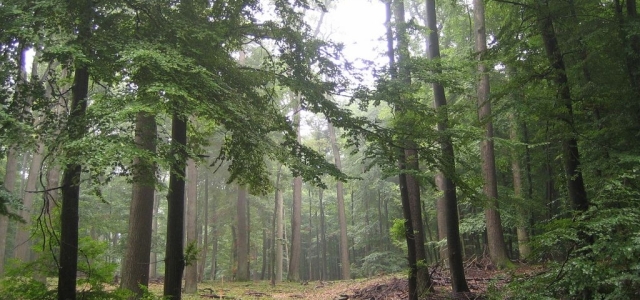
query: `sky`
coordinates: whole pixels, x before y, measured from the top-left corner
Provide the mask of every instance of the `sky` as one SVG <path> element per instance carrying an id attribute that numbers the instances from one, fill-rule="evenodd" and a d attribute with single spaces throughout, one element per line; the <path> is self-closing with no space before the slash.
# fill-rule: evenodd
<path id="1" fill-rule="evenodd" d="M 350 60 L 362 59 L 371 60 L 380 59 L 384 52 L 385 43 L 379 40 L 384 36 L 386 30 L 384 25 L 385 17 L 385 8 L 383 3 L 378 0 L 339 0 L 331 10 L 325 15 L 325 25 L 323 29 L 323 36 L 327 37 L 332 40 L 344 43 L 344 55 Z"/>

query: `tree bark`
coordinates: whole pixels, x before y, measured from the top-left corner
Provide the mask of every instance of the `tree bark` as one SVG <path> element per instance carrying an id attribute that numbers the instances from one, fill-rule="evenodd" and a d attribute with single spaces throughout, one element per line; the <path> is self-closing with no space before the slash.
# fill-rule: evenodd
<path id="1" fill-rule="evenodd" d="M 158 234 L 158 222 L 159 200 L 157 192 L 154 196 L 152 230 L 151 241 L 152 239 L 151 248 L 149 270 L 149 279 L 154 279 L 158 277 L 157 268 L 157 262 L 158 258 L 157 253 L 153 246 L 153 237 Z"/>
<path id="2" fill-rule="evenodd" d="M 186 244 L 189 245 L 194 244 L 197 248 L 197 185 L 198 181 L 197 174 L 197 169 L 195 161 L 191 158 L 187 159 L 187 179 L 186 220 Z M 184 292 L 187 294 L 193 294 L 197 292 L 198 272 L 198 261 L 196 259 L 188 263 L 190 264 L 185 267 L 185 287 Z"/>
<path id="3" fill-rule="evenodd" d="M 492 261 L 498 268 L 504 268 L 509 263 L 500 215 L 498 208 L 498 194 L 493 135 L 494 135 L 491 111 L 490 88 L 488 71 L 483 59 L 487 50 L 486 41 L 485 16 L 484 9 L 484 0 L 474 0 L 475 47 L 478 57 L 478 71 L 480 78 L 477 84 L 477 102 L 478 116 L 481 126 L 484 126 L 485 137 L 480 143 L 480 149 L 482 160 L 482 172 L 484 183 L 483 189 L 486 199 L 485 215 L 489 253 Z"/>
<path id="4" fill-rule="evenodd" d="M 134 157 L 133 166 L 133 178 L 132 195 L 130 208 L 127 244 L 123 261 L 121 288 L 130 290 L 135 294 L 132 299 L 138 298 L 143 295 L 139 285 L 148 286 L 153 228 L 153 215 L 155 198 L 156 166 L 154 161 L 144 157 Z M 147 112 L 142 111 L 137 113 L 136 119 L 135 140 L 136 146 L 141 150 L 153 155 L 156 151 L 157 128 L 155 116 Z"/>
<path id="5" fill-rule="evenodd" d="M 60 243 L 60 250 L 57 291 L 59 300 L 76 300 L 76 280 L 78 252 L 78 241 L 80 182 L 82 167 L 78 162 L 70 162 L 64 168 L 62 183 L 62 197 Z M 76 59 L 70 111 L 67 121 L 67 132 L 70 142 L 78 141 L 84 137 L 87 131 L 84 118 L 86 113 L 89 84 L 89 67 L 86 61 L 80 59 Z M 75 5 L 73 14 L 77 14 L 78 19 L 77 36 L 76 40 L 85 58 L 92 56 L 89 42 L 91 37 L 92 19 L 92 9 L 91 4 L 72 1 Z M 65 155 L 69 157 L 78 157 L 80 153 L 71 150 Z"/>
<path id="6" fill-rule="evenodd" d="M 281 282 L 283 278 L 283 243 L 285 242 L 284 237 L 284 222 L 283 224 L 284 212 L 282 192 L 278 189 L 276 192 L 276 224 L 275 255 L 275 283 Z"/>
<path id="7" fill-rule="evenodd" d="M 343 182 L 337 180 L 336 186 L 337 194 L 337 205 L 340 230 L 340 251 L 341 273 L 341 278 L 345 280 L 350 278 L 350 271 L 349 252 L 347 230 L 347 225 L 344 200 L 344 193 Z M 329 122 L 328 124 L 329 136 L 334 158 L 334 163 L 339 170 L 342 170 L 340 153 L 334 126 Z"/>
<path id="8" fill-rule="evenodd" d="M 249 263 L 248 256 L 248 251 L 249 247 L 248 242 L 248 230 L 247 209 L 248 211 L 247 202 L 247 192 L 246 187 L 242 186 L 238 186 L 237 213 L 236 217 L 237 221 L 237 266 L 236 281 L 247 281 L 250 279 L 248 269 L 247 267 Z"/>
<path id="9" fill-rule="evenodd" d="M 204 190 L 204 206 L 203 235 L 203 242 L 201 252 L 201 257 L 199 266 L 198 271 L 198 281 L 203 282 L 206 278 L 205 268 L 207 259 L 207 254 L 209 246 L 209 241 L 208 237 L 209 225 L 210 222 L 209 217 L 209 205 L 208 201 L 209 197 L 209 174 L 208 169 L 205 173 Z"/>
<path id="10" fill-rule="evenodd" d="M 580 165 L 580 156 L 576 138 L 573 132 L 573 107 L 569 84 L 562 52 L 559 47 L 553 23 L 553 19 L 548 10 L 548 3 L 544 0 L 540 0 L 538 7 L 538 23 L 543 41 L 548 60 L 554 72 L 553 76 L 553 80 L 558 89 L 558 101 L 560 105 L 563 105 L 566 111 L 558 116 L 559 121 L 565 124 L 566 129 L 561 138 L 562 142 L 562 151 L 563 163 L 569 196 L 573 208 L 577 211 L 586 211 L 589 207 L 589 203 L 584 183 Z"/>
<path id="11" fill-rule="evenodd" d="M 438 130 L 441 135 L 439 141 L 441 149 L 442 159 L 440 170 L 443 174 L 443 181 L 442 185 L 444 195 L 446 223 L 447 239 L 447 248 L 452 284 L 452 290 L 455 292 L 465 292 L 469 291 L 464 274 L 463 262 L 458 220 L 456 186 L 451 178 L 455 172 L 455 159 L 453 145 L 450 138 L 446 133 L 448 129 L 448 115 L 446 98 L 443 85 L 435 81 L 432 85 L 434 96 L 434 105 L 440 116 L 438 123 Z M 429 59 L 436 60 L 440 59 L 438 31 L 436 20 L 435 0 L 426 0 L 426 13 L 429 32 L 428 39 L 427 55 Z M 439 74 L 442 70 L 436 70 Z"/>
<path id="12" fill-rule="evenodd" d="M 524 208 L 524 199 L 522 191 L 522 173 L 520 163 L 519 151 L 513 151 L 511 161 L 514 192 L 514 196 L 517 202 L 518 212 L 518 218 L 516 227 L 516 231 L 518 242 L 518 247 L 520 259 L 527 259 L 531 253 L 531 249 L 529 243 L 529 237 L 527 229 L 527 214 Z M 519 142 L 517 131 L 518 131 L 517 120 L 512 112 L 510 116 L 511 123 L 510 136 L 511 141 L 516 143 Z"/>
<path id="13" fill-rule="evenodd" d="M 436 199 L 436 214 L 438 229 L 438 240 L 441 241 L 447 239 L 447 227 L 446 204 L 447 206 L 446 200 L 444 196 L 444 192 L 447 188 L 444 181 L 445 179 L 443 172 L 437 172 L 435 176 L 435 181 L 438 191 L 443 194 Z M 441 246 L 439 251 L 440 259 L 442 262 L 448 261 L 448 254 L 446 244 Z"/>
<path id="14" fill-rule="evenodd" d="M 291 245 L 290 249 L 291 253 L 289 259 L 289 266 L 287 278 L 290 281 L 300 281 L 300 272 L 299 274 L 301 251 L 301 233 L 302 211 L 302 177 L 298 176 L 293 179 L 293 202 L 291 228 L 292 232 L 291 239 Z M 300 114 L 302 107 L 301 102 L 301 98 L 298 94 L 296 97 L 296 109 L 294 113 L 294 125 L 296 128 L 298 143 L 301 143 L 300 126 Z"/>
<path id="15" fill-rule="evenodd" d="M 40 169 L 43 161 L 45 147 L 42 142 L 38 142 L 37 149 L 32 155 L 26 187 L 26 191 L 23 198 L 23 208 L 21 209 L 19 214 L 25 222 L 24 224 L 17 224 L 14 247 L 14 258 L 18 259 L 23 262 L 27 262 L 31 261 L 31 252 L 30 229 L 31 223 L 33 203 L 36 194 L 37 184 L 37 179 L 40 173 Z"/>
<path id="16" fill-rule="evenodd" d="M 412 223 L 413 234 L 407 237 L 414 239 L 415 254 L 416 284 L 416 293 L 421 296 L 426 293 L 434 291 L 426 263 L 426 252 L 425 247 L 420 194 L 420 187 L 418 179 L 414 174 L 419 173 L 419 159 L 417 149 L 417 144 L 410 138 L 405 138 L 402 142 L 404 149 L 401 158 L 408 173 L 405 173 L 404 179 L 406 183 L 409 211 L 412 217 L 407 219 Z M 409 37 L 406 29 L 405 16 L 405 9 L 403 1 L 398 0 L 393 2 L 393 13 L 395 20 L 398 65 L 397 78 L 406 86 L 411 86 L 411 72 L 408 67 L 410 57 L 409 50 Z M 405 113 L 404 102 L 397 107 L 397 112 L 401 115 Z M 402 102 L 407 101 L 402 98 Z"/>
<path id="17" fill-rule="evenodd" d="M 18 156 L 16 150 L 12 147 L 7 150 L 7 157 L 4 180 L 3 186 L 8 192 L 13 193 L 15 189 L 17 174 Z M 0 275 L 4 275 L 4 265 L 6 248 L 7 236 L 9 224 L 9 220 L 8 216 L 0 215 Z"/>
<path id="18" fill-rule="evenodd" d="M 184 246 L 185 179 L 186 167 L 186 159 L 187 127 L 186 118 L 176 113 L 172 117 L 172 123 L 171 144 L 174 160 L 171 165 L 170 172 L 169 188 L 167 198 L 168 202 L 167 231 L 165 262 L 165 281 L 163 295 L 171 297 L 172 300 L 181 300 L 182 275 L 184 270 L 185 261 L 183 256 Z"/>

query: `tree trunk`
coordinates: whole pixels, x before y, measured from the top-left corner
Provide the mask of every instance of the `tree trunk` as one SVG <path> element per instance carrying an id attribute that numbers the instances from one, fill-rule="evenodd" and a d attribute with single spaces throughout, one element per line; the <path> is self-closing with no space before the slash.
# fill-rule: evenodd
<path id="1" fill-rule="evenodd" d="M 163 295 L 168 296 L 173 300 L 181 300 L 182 276 L 185 264 L 183 255 L 184 249 L 184 231 L 185 191 L 186 159 L 187 127 L 186 118 L 176 113 L 172 116 L 171 150 L 173 154 L 174 160 L 170 167 L 170 171 L 169 188 L 167 197 L 168 203 L 167 228 L 165 263 L 165 278 Z"/>
<path id="2" fill-rule="evenodd" d="M 488 71 L 483 59 L 487 50 L 486 41 L 485 19 L 484 6 L 484 0 L 474 0 L 475 47 L 478 54 L 478 71 L 480 78 L 477 85 L 477 102 L 478 116 L 480 124 L 484 126 L 485 136 L 480 143 L 481 156 L 483 161 L 482 168 L 482 172 L 484 183 L 484 193 L 487 198 L 486 201 L 485 214 L 489 251 L 492 262 L 499 268 L 504 268 L 509 263 L 500 215 L 498 208 L 498 195 L 495 160 L 493 134 L 494 136 L 491 111 L 490 88 Z"/>
<path id="3" fill-rule="evenodd" d="M 447 209 L 446 207 L 447 203 L 444 194 L 446 190 L 444 173 L 438 171 L 435 176 L 435 181 L 437 189 L 443 194 L 436 199 L 436 213 L 438 232 L 438 240 L 441 241 L 447 239 L 447 218 L 446 213 Z M 442 245 L 439 250 L 440 260 L 444 262 L 448 262 L 448 252 L 446 245 Z"/>
<path id="4" fill-rule="evenodd" d="M 439 142 L 441 147 L 442 159 L 441 171 L 443 174 L 443 182 L 442 184 L 444 195 L 446 223 L 448 256 L 451 275 L 452 289 L 455 292 L 464 292 L 469 291 L 464 274 L 462 251 L 460 239 L 457 206 L 456 188 L 454 183 L 451 178 L 455 172 L 455 159 L 453 145 L 450 138 L 446 133 L 448 128 L 447 104 L 443 85 L 435 81 L 432 85 L 434 96 L 434 105 L 436 109 L 441 117 L 438 122 L 438 132 L 441 134 Z M 435 0 L 426 0 L 426 13 L 429 32 L 427 52 L 428 58 L 434 60 L 439 60 L 440 58 L 438 31 L 436 20 Z M 440 70 L 435 71 L 440 73 Z"/>
<path id="5" fill-rule="evenodd" d="M 415 241 L 413 237 L 413 226 L 411 220 L 411 215 L 405 169 L 406 171 L 406 161 L 404 149 L 399 148 L 397 151 L 398 166 L 400 171 L 399 178 L 399 186 L 404 220 L 405 238 L 407 245 L 407 256 L 409 268 L 408 278 L 409 300 L 418 300 L 416 272 L 417 274 L 416 264 Z M 392 19 L 398 1 L 388 0 L 385 2 L 386 14 L 386 34 L 388 50 L 389 66 L 392 79 L 397 79 L 397 68 L 395 59 L 394 36 L 393 34 Z"/>
<path id="6" fill-rule="evenodd" d="M 247 281 L 250 279 L 247 267 L 249 263 L 248 256 L 248 251 L 249 247 L 248 242 L 248 227 L 247 212 L 248 208 L 247 203 L 247 192 L 246 187 L 242 186 L 238 186 L 237 211 L 237 216 L 236 214 L 237 222 L 237 266 L 236 281 Z"/>
<path id="7" fill-rule="evenodd" d="M 320 221 L 320 233 L 322 252 L 322 256 L 320 266 L 320 280 L 327 280 L 327 251 L 326 230 L 325 213 L 324 209 L 323 196 L 323 191 L 321 188 L 319 191 Z"/>
<path id="8" fill-rule="evenodd" d="M 197 186 L 198 182 L 196 162 L 190 158 L 187 161 L 187 194 L 186 205 L 186 245 L 195 245 L 197 248 Z M 184 292 L 187 294 L 193 294 L 197 292 L 198 272 L 198 262 L 196 258 L 185 267 L 185 287 Z"/>
<path id="9" fill-rule="evenodd" d="M 548 10 L 548 3 L 544 1 L 538 5 L 538 23 L 549 63 L 554 71 L 553 80 L 558 89 L 558 102 L 567 110 L 558 117 L 560 122 L 566 123 L 566 132 L 563 133 L 562 142 L 562 149 L 563 163 L 568 190 L 570 200 L 574 209 L 578 211 L 586 211 L 589 207 L 589 203 L 585 188 L 580 165 L 580 157 L 576 138 L 572 132 L 573 128 L 573 108 L 569 84 L 564 62 L 563 55 L 559 47 L 554 28 L 552 17 Z"/>
<path id="10" fill-rule="evenodd" d="M 290 249 L 291 253 L 289 259 L 289 266 L 287 278 L 290 281 L 299 281 L 300 277 L 299 270 L 300 266 L 301 246 L 301 242 L 302 200 L 302 178 L 298 176 L 293 179 L 293 202 L 291 228 L 292 232 L 291 239 L 291 247 Z M 301 143 L 300 126 L 300 112 L 302 108 L 301 102 L 301 98 L 298 94 L 296 97 L 297 102 L 294 117 L 294 125 L 296 128 L 298 143 Z"/>
<path id="11" fill-rule="evenodd" d="M 204 192 L 204 206 L 203 235 L 203 242 L 201 252 L 201 256 L 198 273 L 199 278 L 198 279 L 199 282 L 206 280 L 205 268 L 207 259 L 207 254 L 209 246 L 209 241 L 208 237 L 209 225 L 210 222 L 209 217 L 209 206 L 208 202 L 209 196 L 209 174 L 208 170 L 205 171 Z"/>
<path id="12" fill-rule="evenodd" d="M 14 148 L 9 148 L 7 152 L 7 157 L 4 180 L 4 187 L 8 192 L 13 193 L 15 189 L 17 174 L 18 157 L 17 153 Z M 0 215 L 0 275 L 4 275 L 4 265 L 6 248 L 7 236 L 9 224 L 9 218 L 4 215 Z"/>
<path id="13" fill-rule="evenodd" d="M 339 181 L 336 183 L 337 195 L 337 205 L 340 230 L 340 251 L 341 273 L 341 279 L 345 280 L 350 278 L 350 271 L 349 252 L 347 230 L 347 225 L 344 200 L 344 193 L 343 182 Z M 328 124 L 329 136 L 332 147 L 334 162 L 337 168 L 342 170 L 340 153 L 334 126 L 329 122 Z"/>
<path id="14" fill-rule="evenodd" d="M 60 252 L 58 274 L 58 284 L 57 291 L 59 300 L 76 300 L 76 280 L 78 257 L 78 234 L 79 208 L 81 165 L 75 162 L 70 162 L 64 168 L 62 183 L 62 197 L 60 243 Z M 89 67 L 84 59 L 76 59 L 73 85 L 72 90 L 72 101 L 66 127 L 70 143 L 82 139 L 87 131 L 84 119 L 86 114 L 89 83 Z M 91 4 L 79 2 L 71 5 L 78 17 L 77 41 L 85 58 L 92 56 L 89 41 L 91 36 L 92 20 L 92 9 Z M 66 157 L 77 157 L 82 155 L 73 151 L 67 151 Z"/>
<path id="15" fill-rule="evenodd" d="M 42 140 L 38 140 L 35 152 L 33 153 L 23 197 L 23 206 L 20 211 L 20 215 L 25 222 L 24 224 L 19 224 L 16 229 L 14 257 L 23 262 L 31 262 L 32 256 L 30 234 L 33 203 L 35 197 L 37 193 L 35 193 L 38 187 L 37 180 L 39 177 L 44 157 L 45 146 Z M 32 65 L 32 83 L 35 83 L 38 77 L 38 59 L 41 55 L 39 51 L 34 58 Z M 26 79 L 26 66 L 25 62 L 26 50 L 23 50 L 23 57 L 21 60 L 21 71 L 24 83 L 27 84 Z M 38 127 L 41 122 L 41 117 L 35 115 L 34 127 Z M 47 86 L 45 98 L 51 98 L 51 88 Z M 41 82 L 46 81 L 48 74 L 43 74 Z M 29 96 L 28 102 L 31 104 L 33 101 L 33 97 Z"/>
<path id="16" fill-rule="evenodd" d="M 133 165 L 133 178 L 132 195 L 129 218 L 129 225 L 125 255 L 123 259 L 121 288 L 134 292 L 134 299 L 143 296 L 139 285 L 148 286 L 149 280 L 150 257 L 153 231 L 153 218 L 155 194 L 155 182 L 156 166 L 153 160 L 147 160 L 143 156 L 134 158 Z M 157 128 L 155 116 L 145 111 L 137 112 L 136 120 L 135 139 L 136 146 L 141 150 L 155 156 L 156 148 Z"/>
<path id="17" fill-rule="evenodd" d="M 409 209 L 412 217 L 407 219 L 412 222 L 413 235 L 408 236 L 414 239 L 415 255 L 416 280 L 417 288 L 416 293 L 421 296 L 426 293 L 434 291 L 433 286 L 426 263 L 426 256 L 421 209 L 420 188 L 418 180 L 414 174 L 419 172 L 419 161 L 417 149 L 417 144 L 409 138 L 405 138 L 402 142 L 404 149 L 403 157 L 405 169 L 409 171 L 404 177 L 406 185 Z M 398 0 L 393 2 L 393 13 L 395 21 L 398 61 L 398 66 L 397 77 L 401 82 L 407 86 L 411 86 L 411 72 L 408 67 L 408 63 L 410 58 L 409 47 L 409 43 L 405 20 L 405 10 L 403 1 Z M 404 103 L 401 103 L 397 110 L 401 116 L 405 111 Z M 403 99 L 402 102 L 407 101 Z"/>
<path id="18" fill-rule="evenodd" d="M 283 215 L 284 213 L 282 192 L 278 189 L 276 192 L 276 198 L 275 211 L 276 215 L 275 228 L 276 235 L 275 240 L 275 283 L 281 282 L 283 278 L 283 253 L 284 233 Z"/>
<path id="19" fill-rule="evenodd" d="M 516 228 L 516 233 L 518 241 L 518 250 L 520 259 L 525 259 L 531 255 L 531 249 L 529 243 L 529 238 L 527 228 L 527 214 L 524 208 L 524 198 L 522 194 L 522 179 L 520 161 L 518 153 L 520 151 L 513 151 L 511 161 L 514 192 L 514 197 L 518 203 L 517 202 L 518 212 L 518 218 Z M 516 118 L 512 112 L 509 117 L 511 121 L 510 136 L 511 141 L 515 143 L 519 142 L 517 131 L 518 127 Z"/>
<path id="20" fill-rule="evenodd" d="M 152 234 L 151 238 L 152 242 L 152 246 L 150 256 L 149 275 L 149 279 L 155 279 L 158 277 L 157 268 L 157 262 L 158 258 L 157 253 L 155 249 L 153 249 L 153 237 L 158 234 L 158 222 L 159 200 L 157 192 L 154 196 L 154 201 L 152 229 Z"/>

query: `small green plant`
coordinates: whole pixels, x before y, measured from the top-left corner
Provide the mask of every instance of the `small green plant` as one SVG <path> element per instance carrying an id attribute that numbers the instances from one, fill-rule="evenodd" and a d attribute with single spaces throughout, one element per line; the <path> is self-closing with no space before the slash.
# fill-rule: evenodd
<path id="1" fill-rule="evenodd" d="M 24 300 L 29 299 L 52 300 L 57 299 L 55 291 L 49 291 L 45 283 L 36 280 L 31 277 L 23 276 L 7 276 L 0 281 L 0 294 L 2 294 L 2 299 L 7 300 Z"/>

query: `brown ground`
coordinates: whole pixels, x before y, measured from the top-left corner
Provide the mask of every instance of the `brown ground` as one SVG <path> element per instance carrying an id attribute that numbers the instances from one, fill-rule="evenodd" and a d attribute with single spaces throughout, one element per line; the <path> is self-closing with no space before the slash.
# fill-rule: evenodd
<path id="1" fill-rule="evenodd" d="M 397 300 L 408 299 L 408 282 L 401 273 L 393 275 L 381 275 L 373 278 L 330 282 L 286 283 L 270 286 L 267 282 L 259 281 L 241 283 L 225 282 L 212 283 L 211 288 L 205 288 L 205 285 L 201 285 L 198 295 L 183 295 L 183 299 L 187 300 L 198 299 L 244 299 L 306 299 L 329 300 Z M 530 273 L 540 271 L 535 267 L 521 265 L 510 271 L 497 271 L 487 258 L 477 258 L 465 262 L 465 275 L 470 289 L 470 293 L 452 293 L 448 269 L 437 267 L 431 269 L 431 274 L 434 284 L 435 292 L 420 298 L 426 300 L 465 299 L 488 299 L 487 295 L 493 291 L 500 291 L 511 278 L 511 273 Z M 160 282 L 153 285 L 161 286 Z"/>

